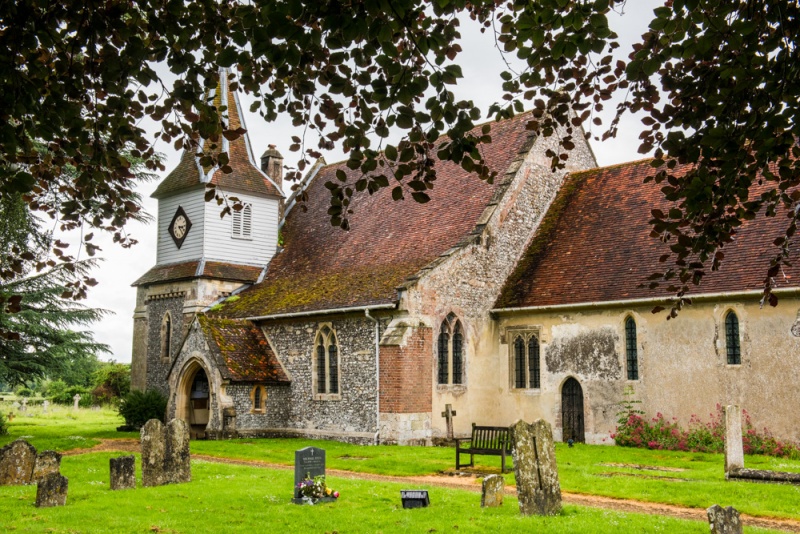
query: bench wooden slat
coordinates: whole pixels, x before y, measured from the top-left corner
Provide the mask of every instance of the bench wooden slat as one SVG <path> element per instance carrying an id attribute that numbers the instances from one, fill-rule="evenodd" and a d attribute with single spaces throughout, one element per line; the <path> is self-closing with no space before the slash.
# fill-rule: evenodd
<path id="1" fill-rule="evenodd" d="M 507 427 L 500 427 L 478 426 L 473 423 L 472 434 L 469 440 L 469 448 L 461 448 L 461 441 L 468 441 L 462 438 L 456 440 L 456 469 L 467 466 L 474 467 L 474 454 L 493 455 L 497 455 L 502 457 L 502 471 L 505 472 L 505 457 L 511 454 L 509 431 Z M 470 454 L 470 464 L 460 464 L 460 454 Z"/>

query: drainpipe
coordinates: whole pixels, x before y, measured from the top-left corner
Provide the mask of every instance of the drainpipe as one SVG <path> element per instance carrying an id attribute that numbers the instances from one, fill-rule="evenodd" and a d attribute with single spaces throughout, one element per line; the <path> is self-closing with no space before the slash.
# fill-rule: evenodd
<path id="1" fill-rule="evenodd" d="M 379 364 L 380 357 L 379 340 L 380 342 L 379 331 L 379 320 L 370 315 L 370 311 L 368 308 L 364 310 L 366 317 L 375 322 L 375 347 L 376 369 L 376 430 L 374 438 L 374 444 L 377 445 L 380 443 L 380 362 Z"/>

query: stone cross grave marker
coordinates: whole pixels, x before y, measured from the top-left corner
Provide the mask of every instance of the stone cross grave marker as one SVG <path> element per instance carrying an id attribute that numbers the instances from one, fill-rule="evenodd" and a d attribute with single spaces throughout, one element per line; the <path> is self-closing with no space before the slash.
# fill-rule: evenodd
<path id="1" fill-rule="evenodd" d="M 743 444 L 742 435 L 741 408 L 737 405 L 729 405 L 724 407 L 725 431 L 725 452 L 724 457 L 726 478 L 729 473 L 735 470 L 744 468 Z"/>
<path id="2" fill-rule="evenodd" d="M 23 398 L 21 402 L 20 412 L 26 412 L 27 410 L 28 399 L 27 398 Z"/>
<path id="3" fill-rule="evenodd" d="M 710 530 L 711 534 L 742 534 L 743 528 L 739 512 L 732 507 L 722 508 L 720 505 L 717 504 L 707 509 Z"/>
<path id="4" fill-rule="evenodd" d="M 43 409 L 43 414 L 48 414 L 49 402 L 48 400 L 44 400 L 42 405 Z"/>
<path id="5" fill-rule="evenodd" d="M 446 404 L 445 409 L 441 414 L 441 416 L 446 418 L 446 425 L 447 439 L 451 441 L 454 437 L 453 426 L 453 417 L 457 415 L 456 411 L 452 409 L 451 404 Z"/>
<path id="6" fill-rule="evenodd" d="M 301 482 L 307 478 L 313 479 L 318 476 L 325 476 L 325 450 L 314 447 L 307 447 L 302 449 L 295 451 L 294 492 L 294 497 L 293 502 L 297 504 L 303 502 L 298 486 Z"/>
<path id="7" fill-rule="evenodd" d="M 558 515 L 561 510 L 561 495 L 551 426 L 546 422 L 540 419 L 531 424 L 520 420 L 509 428 L 512 447 L 520 511 L 522 515 Z"/>
<path id="8" fill-rule="evenodd" d="M 73 398 L 74 403 L 73 408 L 74 410 L 78 410 L 79 408 L 79 402 L 81 399 L 81 398 L 80 394 L 77 394 L 77 392 Z"/>

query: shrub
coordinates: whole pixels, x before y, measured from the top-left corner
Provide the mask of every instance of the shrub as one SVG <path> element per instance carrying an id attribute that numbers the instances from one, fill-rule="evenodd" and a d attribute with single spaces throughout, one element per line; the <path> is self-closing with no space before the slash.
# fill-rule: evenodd
<path id="1" fill-rule="evenodd" d="M 142 391 L 136 390 L 132 390 L 123 399 L 119 407 L 119 413 L 126 420 L 126 425 L 138 430 L 150 419 L 158 419 L 164 422 L 167 404 L 167 398 L 162 394 L 155 390 Z"/>
<path id="2" fill-rule="evenodd" d="M 81 397 L 79 402 L 79 406 L 84 407 L 90 407 L 92 404 L 92 397 L 88 388 L 77 386 L 69 386 L 52 396 L 51 398 L 54 403 L 66 405 L 72 405 L 74 396 L 78 393 Z"/>
<path id="3" fill-rule="evenodd" d="M 34 391 L 24 386 L 21 386 L 15 390 L 15 394 L 19 397 L 31 397 L 34 395 Z"/>
<path id="4" fill-rule="evenodd" d="M 619 446 L 682 451 L 720 453 L 724 451 L 724 418 L 721 405 L 717 405 L 715 413 L 710 414 L 710 422 L 704 423 L 697 415 L 692 415 L 687 429 L 681 429 L 675 417 L 669 422 L 660 412 L 649 421 L 642 416 L 642 412 L 633 410 L 630 403 L 623 402 L 623 410 L 619 413 L 618 424 L 615 433 L 611 436 Z M 800 449 L 794 444 L 776 440 L 766 428 L 760 433 L 753 426 L 749 414 L 743 409 L 743 448 L 745 454 L 757 454 L 800 459 Z"/>
<path id="5" fill-rule="evenodd" d="M 0 436 L 3 436 L 8 434 L 8 424 L 6 418 L 4 414 L 0 413 Z"/>
<path id="6" fill-rule="evenodd" d="M 92 391 L 92 395 L 95 403 L 105 404 L 118 402 L 130 392 L 130 365 L 111 362 L 102 365 L 99 370 L 94 373 L 93 377 L 95 386 Z"/>

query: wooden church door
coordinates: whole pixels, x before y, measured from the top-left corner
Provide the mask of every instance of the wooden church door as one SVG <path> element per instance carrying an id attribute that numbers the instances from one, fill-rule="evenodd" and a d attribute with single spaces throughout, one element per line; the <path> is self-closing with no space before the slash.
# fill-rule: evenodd
<path id="1" fill-rule="evenodd" d="M 585 442 L 584 423 L 584 406 L 582 388 L 578 381 L 574 378 L 570 377 L 564 384 L 562 388 L 562 425 L 563 441 L 566 442 L 571 439 L 575 442 Z"/>

